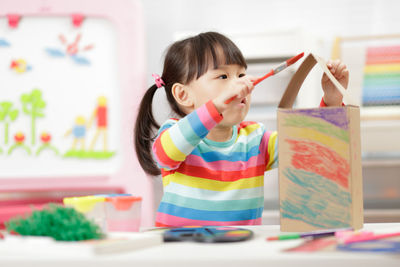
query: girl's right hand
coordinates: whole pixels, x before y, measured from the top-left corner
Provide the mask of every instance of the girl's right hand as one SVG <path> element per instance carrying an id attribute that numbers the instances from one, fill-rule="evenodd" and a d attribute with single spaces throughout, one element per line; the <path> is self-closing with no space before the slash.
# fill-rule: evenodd
<path id="1" fill-rule="evenodd" d="M 223 113 L 228 107 L 233 106 L 238 104 L 253 91 L 254 88 L 253 81 L 256 80 L 256 77 L 247 75 L 237 79 L 229 89 L 225 90 L 217 97 L 213 101 L 213 102 L 219 113 Z M 235 98 L 230 102 L 227 100 L 233 99 L 231 98 Z"/>

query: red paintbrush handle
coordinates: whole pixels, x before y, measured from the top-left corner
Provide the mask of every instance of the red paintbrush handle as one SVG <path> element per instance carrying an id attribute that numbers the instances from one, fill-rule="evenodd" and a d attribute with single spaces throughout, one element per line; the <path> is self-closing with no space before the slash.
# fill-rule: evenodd
<path id="1" fill-rule="evenodd" d="M 228 104 L 232 102 L 236 97 L 237 96 L 234 96 L 229 99 L 225 101 L 225 104 Z"/>
<path id="2" fill-rule="evenodd" d="M 299 60 L 300 58 L 304 56 L 304 52 L 303 52 L 298 55 L 291 58 L 286 61 L 288 67 L 289 66 L 293 64 Z"/>
<path id="3" fill-rule="evenodd" d="M 257 84 L 270 76 L 272 76 L 274 73 L 274 71 L 272 70 L 264 76 L 254 81 L 253 84 L 254 86 L 257 85 Z M 226 101 L 225 100 L 225 104 L 228 104 L 233 101 L 236 97 L 237 96 L 234 96 L 232 97 Z"/>
<path id="4" fill-rule="evenodd" d="M 271 76 L 274 75 L 274 70 L 272 70 L 264 76 L 260 78 L 253 82 L 253 84 L 254 86 L 258 84 L 258 83 Z"/>
<path id="5" fill-rule="evenodd" d="M 300 54 L 293 57 L 287 60 L 285 66 L 280 67 L 280 69 L 276 71 L 278 72 L 293 64 L 299 60 L 300 58 L 304 56 L 304 52 L 300 53 Z M 265 79 L 275 74 L 275 72 L 273 68 L 271 71 L 264 76 L 254 81 L 253 83 L 254 87 L 256 85 Z M 236 97 L 237 96 L 234 96 L 229 99 L 225 101 L 225 104 L 228 104 L 232 102 Z M 284 61 L 283 65 L 285 63 Z"/>

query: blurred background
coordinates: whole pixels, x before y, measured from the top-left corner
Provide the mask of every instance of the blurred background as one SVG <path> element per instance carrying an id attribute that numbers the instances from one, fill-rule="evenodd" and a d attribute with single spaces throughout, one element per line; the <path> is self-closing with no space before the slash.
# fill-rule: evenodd
<path id="1" fill-rule="evenodd" d="M 397 13 L 400 3 L 393 0 L 344 0 L 332 1 L 304 0 L 300 1 L 286 0 L 277 1 L 267 0 L 220 0 L 216 1 L 208 0 L 199 1 L 193 0 L 152 0 L 143 2 L 146 38 L 148 85 L 154 83 L 150 74 L 154 72 L 161 74 L 163 57 L 166 47 L 175 40 L 205 31 L 219 31 L 229 36 L 241 49 L 248 62 L 248 73 L 262 75 L 282 61 L 303 51 L 315 53 L 325 59 L 340 58 L 350 69 L 350 93 L 361 107 L 361 119 L 365 217 L 366 222 L 389 221 L 400 221 L 400 79 L 390 85 L 380 84 L 373 89 L 372 100 L 364 98 L 370 91 L 363 90 L 369 48 L 377 47 L 383 56 L 390 58 L 397 57 L 387 51 L 391 48 L 400 48 L 400 19 Z M 276 130 L 276 107 L 285 88 L 296 67 L 290 69 L 266 80 L 258 86 L 254 92 L 252 106 L 247 119 L 261 121 L 271 130 Z M 320 84 L 321 71 L 316 69 L 311 72 L 301 89 L 296 103 L 296 107 L 314 107 L 318 105 L 323 93 Z M 265 185 L 265 208 L 264 223 L 278 223 L 278 188 L 277 169 L 266 174 Z M 162 90 L 155 96 L 156 106 L 155 111 L 161 123 L 168 115 L 168 111 Z M 159 202 L 162 192 L 162 183 L 157 177 L 155 185 L 155 203 Z M 388 87 L 397 89 L 390 91 Z"/>
<path id="2" fill-rule="evenodd" d="M 5 152 L 0 157 L 0 205 L 14 206 L 12 210 L 0 210 L 0 221 L 27 204 L 42 204 L 50 200 L 60 201 L 65 196 L 105 193 L 132 193 L 143 197 L 143 225 L 151 225 L 162 194 L 161 177 L 147 177 L 137 164 L 133 150 L 132 133 L 138 103 L 144 91 L 154 83 L 151 73 L 162 74 L 163 56 L 168 46 L 176 40 L 207 31 L 218 31 L 232 39 L 242 51 L 248 63 L 248 74 L 263 75 L 279 63 L 301 52 L 317 54 L 327 60 L 340 58 L 350 69 L 349 94 L 361 111 L 361 135 L 365 222 L 400 222 L 400 18 L 398 14 L 400 2 L 393 0 L 343 0 L 329 1 L 307 0 L 121 0 L 77 1 L 57 0 L 41 1 L 7 0 L 0 0 L 0 62 L 6 62 L 0 73 L 0 100 L 11 99 L 16 103 L 23 92 L 39 87 L 49 108 L 56 117 L 46 113 L 47 125 L 53 130 L 51 142 L 65 152 L 72 142 L 62 136 L 81 112 L 88 120 L 94 108 L 106 98 L 109 107 L 108 158 L 104 159 L 65 159 L 55 158 L 52 151 L 34 160 L 23 151 L 24 139 L 19 135 L 14 135 L 17 151 L 12 157 L 6 154 L 12 146 L 0 143 Z M 298 66 L 299 62 L 283 72 L 264 81 L 255 89 L 251 109 L 246 119 L 263 122 L 269 130 L 276 130 L 276 107 L 287 84 Z M 279 201 L 277 169 L 265 174 L 265 209 L 263 220 L 264 224 L 279 224 L 278 205 Z M 302 87 L 295 103 L 296 107 L 317 107 L 322 97 L 321 79 L 322 71 L 316 68 L 312 70 Z M 74 42 L 79 45 L 80 57 L 75 57 L 75 52 L 67 49 L 66 53 L 72 53 L 73 64 L 91 64 L 92 68 L 84 70 L 65 60 L 55 69 L 53 58 L 64 54 L 54 49 Z M 168 107 L 163 90 L 158 90 L 153 102 L 156 119 L 161 123 L 172 114 Z M 17 28 L 26 38 L 20 39 L 19 46 L 14 46 L 12 41 L 18 39 L 18 31 L 11 28 L 9 13 L 25 15 Z M 31 21 L 29 15 L 36 13 L 49 17 L 53 12 L 66 18 L 53 22 L 40 21 L 35 16 Z M 24 50 L 32 52 L 24 54 L 28 62 L 17 60 L 16 55 L 6 49 L 17 48 L 20 56 Z M 48 47 L 45 54 L 39 54 L 31 49 L 43 49 L 43 44 L 36 46 L 32 43 L 41 39 Z M 40 66 L 48 69 L 39 76 L 40 67 L 33 64 L 40 57 L 47 56 Z M 43 80 L 56 84 L 60 90 L 48 90 Z M 113 14 L 110 20 L 101 16 L 89 17 L 100 12 Z M 83 13 L 83 20 L 78 16 L 67 17 L 74 13 Z M 48 137 L 44 137 L 45 149 L 50 145 Z M 94 138 L 95 132 L 88 132 L 88 139 Z M 100 138 L 95 148 L 102 150 Z M 25 121 L 19 121 L 21 128 L 25 127 Z M 24 138 L 30 141 L 27 129 Z M 10 128 L 10 136 L 17 132 Z M 20 71 L 26 73 L 22 76 L 15 73 Z M 39 121 L 38 129 L 45 125 Z M 62 112 L 63 106 L 69 113 Z M 46 35 L 45 27 L 51 35 Z"/>

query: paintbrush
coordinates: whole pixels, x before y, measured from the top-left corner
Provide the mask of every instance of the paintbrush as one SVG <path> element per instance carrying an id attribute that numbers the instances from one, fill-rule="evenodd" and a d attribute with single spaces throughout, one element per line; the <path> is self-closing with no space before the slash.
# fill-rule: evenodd
<path id="1" fill-rule="evenodd" d="M 301 53 L 287 60 L 282 63 L 265 75 L 263 77 L 259 78 L 253 82 L 254 87 L 256 85 L 267 78 L 276 74 L 280 72 L 296 62 L 302 57 L 304 56 L 304 52 Z M 235 96 L 225 101 L 225 104 L 228 104 L 233 101 L 236 97 L 237 96 Z"/>

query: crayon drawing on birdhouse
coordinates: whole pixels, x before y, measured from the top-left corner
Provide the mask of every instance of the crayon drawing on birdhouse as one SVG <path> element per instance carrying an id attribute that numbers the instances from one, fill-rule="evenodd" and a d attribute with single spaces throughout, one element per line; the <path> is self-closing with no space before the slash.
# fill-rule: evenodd
<path id="1" fill-rule="evenodd" d="M 348 178 L 350 174 L 349 141 L 349 122 L 344 108 L 323 108 L 325 109 L 293 110 L 283 112 L 281 119 L 287 133 L 283 146 L 287 147 L 290 152 L 286 154 L 290 159 L 290 166 L 283 168 L 283 173 L 290 181 L 286 192 L 288 196 L 282 203 L 282 218 L 300 220 L 315 227 L 324 228 L 340 228 L 349 227 L 351 216 L 350 211 L 351 197 Z M 337 216 L 332 216 L 333 211 Z"/>
<path id="2" fill-rule="evenodd" d="M 281 231 L 301 232 L 319 229 L 340 228 L 348 228 L 361 229 L 363 224 L 363 205 L 360 137 L 360 114 L 359 107 L 353 105 L 317 108 L 299 109 L 293 109 L 293 103 L 304 80 L 314 65 L 320 66 L 344 97 L 346 96 L 346 91 L 329 72 L 323 59 L 317 56 L 310 54 L 299 67 L 286 89 L 279 105 L 278 114 L 280 211 Z"/>

